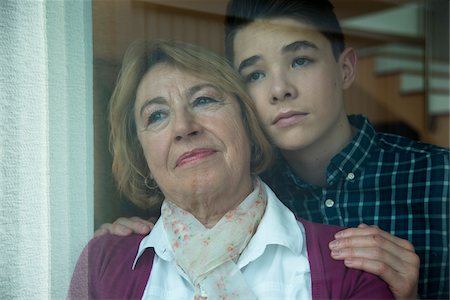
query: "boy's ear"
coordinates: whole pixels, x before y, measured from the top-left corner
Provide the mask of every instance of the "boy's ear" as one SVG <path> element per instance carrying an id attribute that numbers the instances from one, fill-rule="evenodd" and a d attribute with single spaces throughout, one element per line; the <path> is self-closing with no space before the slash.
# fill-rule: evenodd
<path id="1" fill-rule="evenodd" d="M 357 58 L 356 52 L 353 48 L 349 47 L 348 47 L 344 49 L 339 58 L 339 63 L 341 67 L 343 89 L 346 89 L 350 87 L 354 80 L 356 76 L 356 72 Z"/>

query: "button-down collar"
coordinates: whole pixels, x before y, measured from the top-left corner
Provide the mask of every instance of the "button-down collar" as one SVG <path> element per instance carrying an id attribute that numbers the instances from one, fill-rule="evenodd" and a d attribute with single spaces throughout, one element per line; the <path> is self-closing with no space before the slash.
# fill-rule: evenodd
<path id="1" fill-rule="evenodd" d="M 353 115 L 348 117 L 350 124 L 359 131 L 357 133 L 353 138 L 351 142 L 339 153 L 332 158 L 330 163 L 327 168 L 326 179 L 328 185 L 334 185 L 339 181 L 344 179 L 351 180 L 357 180 L 363 171 L 365 163 L 370 156 L 374 148 L 379 143 L 377 135 L 373 127 L 371 126 L 366 117 L 359 115 Z M 286 161 L 280 157 L 275 168 L 280 168 L 281 172 L 295 183 L 298 187 L 310 189 L 315 187 L 310 184 L 305 182 L 295 175 L 295 174 Z M 279 171 L 272 171 L 271 174 L 279 174 Z"/>

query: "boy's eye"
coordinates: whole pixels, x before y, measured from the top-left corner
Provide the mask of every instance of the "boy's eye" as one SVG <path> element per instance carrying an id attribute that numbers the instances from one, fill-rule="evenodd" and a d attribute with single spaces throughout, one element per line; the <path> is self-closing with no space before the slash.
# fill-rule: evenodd
<path id="1" fill-rule="evenodd" d="M 311 60 L 307 58 L 301 57 L 297 58 L 295 58 L 292 63 L 292 66 L 293 68 L 298 67 L 304 66 L 309 64 L 310 62 L 311 64 Z"/>
<path id="2" fill-rule="evenodd" d="M 194 107 L 197 106 L 207 105 L 208 104 L 218 102 L 216 99 L 210 97 L 202 96 L 203 97 L 198 97 L 194 100 L 192 104 Z"/>
<path id="3" fill-rule="evenodd" d="M 265 76 L 265 74 L 261 72 L 253 72 L 251 73 L 245 77 L 245 81 L 247 82 L 251 82 L 259 80 L 264 78 Z"/>

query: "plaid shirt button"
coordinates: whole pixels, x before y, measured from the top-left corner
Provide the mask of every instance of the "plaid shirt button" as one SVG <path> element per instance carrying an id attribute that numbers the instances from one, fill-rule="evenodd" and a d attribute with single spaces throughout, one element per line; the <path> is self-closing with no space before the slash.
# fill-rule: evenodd
<path id="1" fill-rule="evenodd" d="M 327 199 L 325 202 L 325 206 L 329 208 L 333 207 L 335 202 L 331 199 Z"/>

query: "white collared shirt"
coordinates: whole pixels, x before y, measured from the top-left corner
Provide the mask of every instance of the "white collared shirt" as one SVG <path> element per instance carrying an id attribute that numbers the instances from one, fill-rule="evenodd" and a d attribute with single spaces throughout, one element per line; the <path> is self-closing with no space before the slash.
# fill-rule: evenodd
<path id="1" fill-rule="evenodd" d="M 266 189 L 268 200 L 266 211 L 254 235 L 238 260 L 237 265 L 241 270 L 245 279 L 258 299 L 311 299 L 312 295 L 311 287 L 310 270 L 307 253 L 305 231 L 303 225 L 296 220 L 292 212 L 280 202 L 267 185 L 261 184 Z M 143 299 L 162 299 L 166 300 L 185 299 L 193 299 L 194 290 L 186 275 L 175 263 L 174 256 L 166 236 L 162 220 L 158 220 L 150 234 L 141 241 L 135 263 L 147 247 L 154 247 L 156 255 L 155 255 L 151 273 L 143 295 Z"/>

